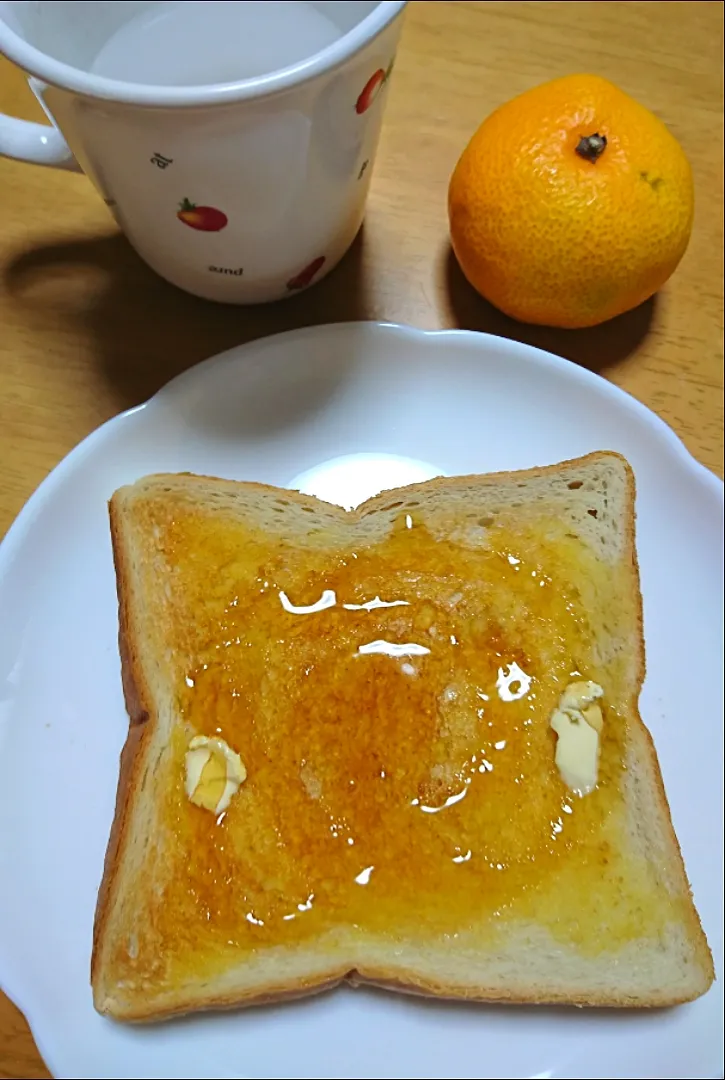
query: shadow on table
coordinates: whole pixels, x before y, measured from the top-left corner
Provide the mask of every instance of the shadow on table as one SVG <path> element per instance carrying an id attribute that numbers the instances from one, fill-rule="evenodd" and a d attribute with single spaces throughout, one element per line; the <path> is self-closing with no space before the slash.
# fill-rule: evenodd
<path id="1" fill-rule="evenodd" d="M 312 324 L 367 319 L 363 265 L 365 241 L 363 227 L 345 257 L 330 275 L 314 287 L 276 303 L 247 306 L 226 305 L 198 299 L 165 282 L 144 264 L 121 234 L 39 248 L 22 254 L 5 269 L 5 287 L 15 303 L 32 310 L 37 329 L 70 325 L 85 334 L 95 348 L 99 365 L 118 399 L 119 411 L 144 401 L 175 376 L 209 356 L 262 336 Z"/>
<path id="2" fill-rule="evenodd" d="M 444 286 L 451 317 L 451 323 L 459 328 L 489 333 L 525 343 L 564 357 L 595 372 L 602 372 L 622 361 L 634 352 L 648 334 L 656 312 L 657 298 L 653 297 L 633 310 L 596 327 L 579 330 L 565 330 L 531 325 L 519 322 L 505 315 L 481 297 L 466 280 L 451 248 L 447 245 L 444 256 L 443 271 Z"/>
<path id="3" fill-rule="evenodd" d="M 47 327 L 53 337 L 68 329 L 85 336 L 94 349 L 101 372 L 112 390 L 120 411 L 146 400 L 173 377 L 209 356 L 262 336 L 309 325 L 371 318 L 373 304 L 365 258 L 364 225 L 346 256 L 330 275 L 318 284 L 280 302 L 250 306 L 225 305 L 198 299 L 165 282 L 146 266 L 120 233 L 92 239 L 40 247 L 22 253 L 4 269 L 5 287 L 14 302 L 32 313 L 33 324 L 40 332 Z M 481 298 L 466 281 L 448 244 L 438 269 L 441 301 L 438 317 L 441 326 L 482 331 L 521 341 L 568 358 L 592 370 L 602 372 L 627 358 L 648 334 L 656 309 L 655 297 L 628 314 L 593 329 L 570 331 L 531 326 L 510 319 Z M 386 317 L 395 319 L 399 313 L 388 310 Z"/>

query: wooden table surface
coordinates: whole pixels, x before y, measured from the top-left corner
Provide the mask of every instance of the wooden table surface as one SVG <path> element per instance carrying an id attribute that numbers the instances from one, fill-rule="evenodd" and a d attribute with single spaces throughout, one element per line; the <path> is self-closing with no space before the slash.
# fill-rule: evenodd
<path id="1" fill-rule="evenodd" d="M 225 308 L 191 298 L 154 276 L 128 246 L 85 177 L 0 161 L 0 537 L 39 482 L 81 438 L 114 414 L 143 401 L 175 374 L 209 355 L 264 334 L 307 324 L 350 319 L 396 320 L 426 328 L 455 327 L 487 331 L 536 344 L 593 369 L 645 402 L 672 426 L 699 460 L 722 476 L 723 424 L 722 3 L 469 3 L 429 2 L 410 4 L 363 232 L 342 264 L 328 279 L 302 296 L 261 309 Z M 449 253 L 445 204 L 448 176 L 465 142 L 484 115 L 506 99 L 546 79 L 584 68 L 609 77 L 660 115 L 682 143 L 694 167 L 697 207 L 693 239 L 678 272 L 655 299 L 599 329 L 569 332 L 530 328 L 504 317 L 470 291 Z M 0 1077 L 49 1077 L 21 1014 L 0 994 Z M 20 72 L 0 58 L 0 110 L 33 120 L 43 117 Z M 49 957 L 48 979 L 56 977 Z"/>

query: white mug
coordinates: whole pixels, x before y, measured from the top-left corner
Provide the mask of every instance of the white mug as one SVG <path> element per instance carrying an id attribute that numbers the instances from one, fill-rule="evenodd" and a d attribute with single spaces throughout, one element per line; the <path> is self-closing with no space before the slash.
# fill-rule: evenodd
<path id="1" fill-rule="evenodd" d="M 233 3 L 208 0 L 201 4 L 53 0 L 49 2 L 0 2 L 0 51 L 31 75 L 30 83 L 53 125 L 34 124 L 0 114 L 0 154 L 38 164 L 82 169 L 93 182 L 134 248 L 158 274 L 186 291 L 208 299 L 232 303 L 264 302 L 287 296 L 321 279 L 343 256 L 361 226 L 390 74 L 400 33 L 404 2 Z"/>

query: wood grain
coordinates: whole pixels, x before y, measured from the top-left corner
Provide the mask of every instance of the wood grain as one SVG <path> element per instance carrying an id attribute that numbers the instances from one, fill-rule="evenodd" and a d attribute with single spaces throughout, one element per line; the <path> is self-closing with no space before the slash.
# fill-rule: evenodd
<path id="1" fill-rule="evenodd" d="M 313 323 L 353 319 L 387 319 L 427 327 L 459 327 L 489 331 L 542 346 L 596 370 L 646 403 L 671 424 L 697 458 L 722 476 L 723 462 L 722 3 L 478 3 L 411 3 L 391 93 L 365 227 L 343 264 L 315 289 L 278 305 L 258 308 L 225 308 L 188 297 L 154 276 L 130 249 L 85 178 L 2 160 L 0 169 L 0 536 L 42 478 L 81 438 L 111 416 L 145 399 L 175 374 L 211 354 L 267 333 Z M 697 201 L 694 236 L 680 269 L 658 296 L 637 310 L 593 331 L 565 332 L 530 328 L 505 318 L 471 292 L 450 255 L 444 200 L 449 174 L 464 144 L 483 116 L 509 97 L 548 78 L 584 68 L 609 77 L 662 116 L 683 145 L 694 167 Z M 0 995 L 0 1078 L 49 1076 L 19 1012 Z M 0 109 L 20 117 L 43 119 L 21 73 L 0 58 Z"/>

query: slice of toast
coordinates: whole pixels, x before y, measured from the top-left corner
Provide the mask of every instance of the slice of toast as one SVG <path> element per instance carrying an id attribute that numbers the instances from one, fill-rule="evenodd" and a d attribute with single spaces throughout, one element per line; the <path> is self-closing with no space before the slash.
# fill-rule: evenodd
<path id="1" fill-rule="evenodd" d="M 693 999 L 707 990 L 714 977 L 711 956 L 693 904 L 651 739 L 636 710 L 644 672 L 641 602 L 634 542 L 634 481 L 628 464 L 616 454 L 602 452 L 550 467 L 504 474 L 443 479 L 385 492 L 351 513 L 296 492 L 190 475 L 153 475 L 115 493 L 109 507 L 119 596 L 121 667 L 131 727 L 122 756 L 116 809 L 96 911 L 91 978 L 96 1009 L 121 1020 L 151 1020 L 191 1010 L 227 1007 L 310 993 L 347 979 L 417 993 L 475 1000 L 657 1007 Z M 566 694 L 591 683 L 602 691 L 593 712 L 566 710 Z M 585 732 L 586 748 L 571 755 L 568 740 Z"/>

